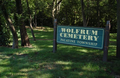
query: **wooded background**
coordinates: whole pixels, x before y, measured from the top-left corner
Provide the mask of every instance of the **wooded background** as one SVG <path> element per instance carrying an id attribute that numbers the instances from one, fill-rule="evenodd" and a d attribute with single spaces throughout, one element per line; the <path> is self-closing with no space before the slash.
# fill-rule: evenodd
<path id="1" fill-rule="evenodd" d="M 106 25 L 106 21 L 110 20 L 111 24 L 111 28 L 110 32 L 113 33 L 120 33 L 116 31 L 118 30 L 116 29 L 120 30 L 120 5 L 119 7 L 120 1 L 118 0 L 0 0 L 0 45 L 7 45 L 9 44 L 10 32 L 12 33 L 13 39 L 13 44 L 12 48 L 18 48 L 18 34 L 17 34 L 20 30 L 21 40 L 21 46 L 29 46 L 30 44 L 28 36 L 26 30 L 25 26 L 30 26 L 31 31 L 34 41 L 36 40 L 34 35 L 33 28 L 33 27 L 42 26 L 48 26 L 53 27 L 53 21 L 56 17 L 58 20 L 58 24 L 61 25 L 69 25 L 82 26 L 87 27 L 85 26 L 94 27 L 100 27 L 104 28 Z M 118 43 L 117 45 L 118 47 L 120 43 L 119 38 L 117 39 Z M 118 3 L 118 7 L 117 5 Z M 117 19 L 118 17 L 118 21 Z M 118 35 L 119 37 L 119 34 Z"/>

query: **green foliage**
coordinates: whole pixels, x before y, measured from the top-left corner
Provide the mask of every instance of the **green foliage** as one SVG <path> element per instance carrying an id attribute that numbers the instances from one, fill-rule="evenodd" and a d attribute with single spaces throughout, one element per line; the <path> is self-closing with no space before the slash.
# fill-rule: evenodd
<path id="1" fill-rule="evenodd" d="M 110 20 L 112 28 L 111 27 L 111 32 L 116 32 L 116 23 L 117 21 L 116 10 L 117 6 L 116 8 L 117 3 L 116 0 L 84 0 L 85 8 L 84 6 L 85 11 L 85 15 L 87 20 L 87 25 L 91 27 L 105 27 L 107 19 L 108 20 Z M 82 26 L 83 24 L 82 11 L 81 4 L 81 0 L 62 0 L 62 2 L 60 6 L 60 10 L 57 17 L 58 21 L 58 24 L 69 25 L 73 25 Z M 37 22 L 38 26 L 42 25 L 53 26 L 52 17 L 53 1 L 54 0 L 28 0 L 29 4 L 30 12 L 32 16 L 33 22 L 34 22 L 36 18 Z M 5 4 L 8 12 L 11 16 L 12 19 L 13 17 L 13 16 L 16 12 L 16 8 L 15 1 L 13 0 L 8 0 L 4 1 Z M 29 15 L 26 0 L 20 0 L 22 1 L 23 11 L 22 17 L 24 18 L 26 25 L 29 25 L 28 20 L 29 22 Z M 18 22 L 17 22 L 15 18 L 15 21 L 13 20 L 15 23 L 16 26 Z M 19 15 L 18 18 L 20 17 Z"/>
<path id="2" fill-rule="evenodd" d="M 116 19 L 117 21 L 116 17 L 117 19 L 116 12 L 116 0 L 84 0 L 85 8 L 84 6 L 85 11 L 85 15 L 87 20 L 87 25 L 91 27 L 105 27 L 106 23 L 106 21 L 110 20 L 111 22 L 111 27 L 112 25 L 111 32 L 116 32 L 116 23 L 117 23 Z M 73 25 L 82 26 L 82 20 L 83 22 L 82 16 L 81 1 L 82 0 L 64 0 L 61 5 L 61 7 L 60 12 L 58 16 L 59 22 L 59 24 L 68 25 Z"/>
<path id="3" fill-rule="evenodd" d="M 7 46 L 10 42 L 10 32 L 6 25 L 5 26 L 6 22 L 5 24 L 5 20 L 0 14 L 0 46 Z"/>
<path id="4" fill-rule="evenodd" d="M 85 13 L 87 21 L 87 25 L 91 27 L 105 27 L 107 19 L 111 21 L 111 32 L 116 32 L 117 28 L 116 22 L 117 18 L 116 13 L 116 4 L 117 4 L 116 0 L 84 0 L 85 8 L 84 6 L 85 12 Z M 57 18 L 58 20 L 58 24 L 67 25 L 72 25 L 83 26 L 82 12 L 81 5 L 81 0 L 62 0 L 62 2 L 60 6 L 60 12 L 59 10 Z M 32 22 L 35 22 L 35 18 L 37 21 L 37 25 L 40 26 L 49 26 L 53 27 L 52 11 L 53 9 L 53 0 L 28 0 L 30 9 L 30 11 L 32 18 Z M 20 15 L 19 16 L 16 12 L 16 5 L 15 0 L 2 0 L 4 4 L 8 14 L 10 18 L 11 18 L 14 25 L 17 30 L 19 30 L 19 26 L 18 28 L 19 23 L 18 19 L 23 18 L 23 21 L 24 19 L 26 25 L 29 25 L 29 15 L 26 0 L 20 0 L 22 1 L 23 13 Z M 1 24 L 1 32 L 4 29 L 8 30 L 5 28 L 5 24 Z M 5 20 L 2 20 L 1 23 L 5 22 Z M 0 15 L 3 12 L 0 10 Z M 1 9 L 1 5 L 0 4 L 0 8 Z"/>

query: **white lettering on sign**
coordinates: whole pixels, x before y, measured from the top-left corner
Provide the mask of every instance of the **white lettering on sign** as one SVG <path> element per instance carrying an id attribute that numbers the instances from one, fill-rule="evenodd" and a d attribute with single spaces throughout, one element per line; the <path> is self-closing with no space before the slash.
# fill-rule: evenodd
<path id="1" fill-rule="evenodd" d="M 83 29 L 74 29 L 70 28 L 72 29 L 68 28 L 61 28 L 62 33 L 67 33 L 78 34 L 82 34 L 86 35 L 84 34 L 89 35 L 98 35 L 98 31 L 96 30 L 89 30 L 85 29 L 87 30 Z"/>
<path id="2" fill-rule="evenodd" d="M 78 44 L 84 44 L 88 45 L 97 46 L 97 43 L 93 42 L 89 42 L 81 41 L 77 41 Z"/>
<path id="3" fill-rule="evenodd" d="M 93 41 L 98 41 L 99 36 L 98 35 L 98 31 L 96 30 L 91 30 L 85 29 L 87 30 L 83 29 L 79 29 L 65 28 L 61 28 L 62 33 L 61 31 L 60 36 L 61 37 L 67 38 L 78 39 L 86 40 Z"/>
<path id="4" fill-rule="evenodd" d="M 75 34 L 64 33 L 60 33 L 60 37 L 68 38 L 75 39 L 90 40 L 91 41 L 98 41 L 99 36 L 95 36 L 87 35 Z"/>

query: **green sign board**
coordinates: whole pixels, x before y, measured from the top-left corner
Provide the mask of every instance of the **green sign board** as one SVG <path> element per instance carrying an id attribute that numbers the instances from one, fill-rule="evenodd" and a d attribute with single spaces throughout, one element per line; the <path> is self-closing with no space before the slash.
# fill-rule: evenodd
<path id="1" fill-rule="evenodd" d="M 57 28 L 57 43 L 66 44 L 70 45 L 74 45 L 79 46 L 92 48 L 99 49 L 103 49 L 104 41 L 104 29 L 102 28 L 97 28 L 83 27 L 66 26 L 62 26 L 58 25 Z"/>

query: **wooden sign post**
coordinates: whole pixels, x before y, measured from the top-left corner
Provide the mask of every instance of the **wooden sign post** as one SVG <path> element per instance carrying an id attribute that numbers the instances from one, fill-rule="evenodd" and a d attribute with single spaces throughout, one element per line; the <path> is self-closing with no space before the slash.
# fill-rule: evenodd
<path id="1" fill-rule="evenodd" d="M 108 51 L 109 43 L 109 36 L 110 30 L 111 24 L 110 26 L 110 21 L 107 21 L 106 27 L 105 30 L 105 35 L 104 44 L 104 48 L 103 61 L 106 62 L 107 62 Z"/>
<path id="2" fill-rule="evenodd" d="M 55 53 L 57 49 L 57 41 L 56 43 L 57 33 L 56 35 L 57 31 L 57 19 L 55 19 L 54 22 L 54 33 L 53 46 L 53 53 Z"/>

